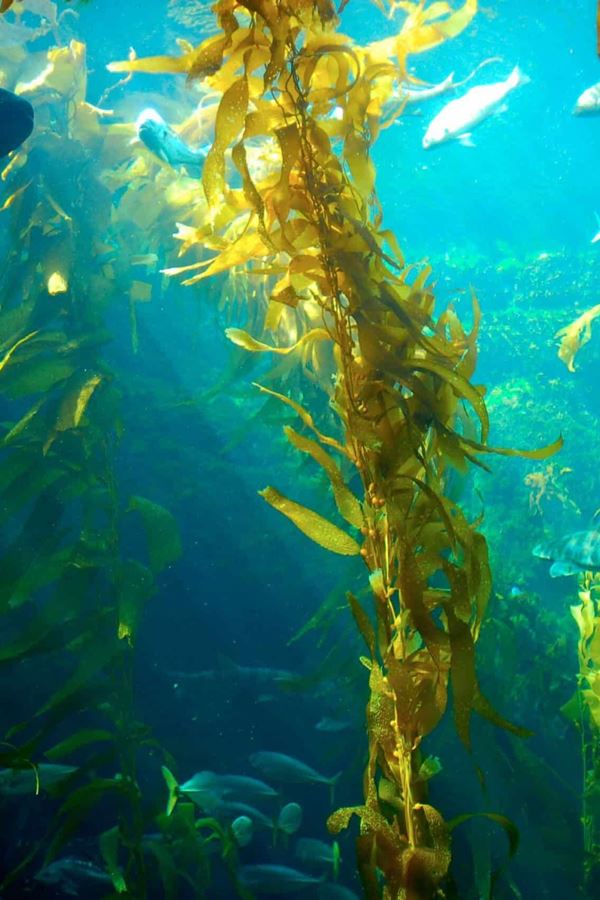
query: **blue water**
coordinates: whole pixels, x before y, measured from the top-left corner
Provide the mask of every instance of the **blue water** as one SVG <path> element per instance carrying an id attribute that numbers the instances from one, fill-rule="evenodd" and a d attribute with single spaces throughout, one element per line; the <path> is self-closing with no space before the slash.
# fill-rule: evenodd
<path id="1" fill-rule="evenodd" d="M 598 885 L 582 885 L 581 772 L 579 734 L 559 711 L 576 689 L 577 635 L 568 605 L 576 601 L 576 579 L 550 579 L 547 564 L 531 556 L 532 547 L 544 538 L 590 528 L 598 505 L 600 322 L 569 373 L 557 356 L 555 332 L 598 301 L 600 244 L 591 244 L 600 205 L 600 116 L 573 117 L 575 99 L 600 77 L 595 30 L 595 3 L 587 1 L 524 4 L 499 0 L 485 7 L 462 36 L 411 60 L 410 69 L 421 80 L 436 83 L 453 71 L 460 81 L 489 57 L 501 57 L 478 72 L 472 85 L 505 79 L 516 64 L 531 80 L 508 96 L 508 109 L 474 130 L 474 149 L 454 143 L 426 151 L 420 145 L 427 126 L 449 95 L 412 108 L 380 136 L 373 152 L 385 227 L 396 233 L 407 262 L 430 261 L 440 308 L 451 301 L 467 322 L 471 317 L 470 290 L 478 296 L 483 315 L 475 384 L 486 384 L 492 422 L 491 445 L 524 448 L 544 446 L 563 434 L 565 448 L 551 461 L 492 458 L 492 474 L 474 470 L 455 489 L 470 516 L 481 516 L 493 566 L 494 592 L 478 649 L 482 688 L 502 714 L 534 732 L 526 742 L 477 719 L 470 754 L 459 744 L 449 714 L 423 748 L 442 759 L 442 772 L 431 781 L 430 801 L 449 820 L 464 813 L 494 812 L 510 818 L 520 833 L 520 849 L 508 866 L 506 837 L 497 822 L 476 818 L 455 831 L 452 876 L 444 897 L 477 900 L 486 884 L 492 897 L 537 900 L 598 896 Z M 365 591 L 361 564 L 328 554 L 303 537 L 256 494 L 269 483 L 310 507 L 323 509 L 324 478 L 291 450 L 280 429 L 294 418 L 286 409 L 259 416 L 261 403 L 251 381 L 260 381 L 268 367 L 260 360 L 241 364 L 219 392 L 212 389 L 236 358 L 224 334 L 228 316 L 217 308 L 219 287 L 185 288 L 154 273 L 152 303 L 136 304 L 138 349 L 133 352 L 128 302 L 110 298 L 104 320 L 111 337 L 104 356 L 120 396 L 122 438 L 114 443 L 115 475 L 123 508 L 131 495 L 146 497 L 169 510 L 177 523 L 183 554 L 159 573 L 136 640 L 133 679 L 137 715 L 158 742 L 138 755 L 146 834 L 153 833 L 167 799 L 161 745 L 180 783 L 201 770 L 258 776 L 248 757 L 260 750 L 295 756 L 328 777 L 342 772 L 333 801 L 325 784 L 284 784 L 275 809 L 293 800 L 303 806 L 300 834 L 332 843 L 324 822 L 335 806 L 360 804 L 367 745 L 364 722 L 368 675 L 358 658 L 365 651 L 346 606 L 345 591 Z M 120 77 L 105 72 L 108 61 L 126 58 L 131 44 L 140 56 L 178 52 L 175 37 L 203 38 L 178 26 L 158 0 L 92 0 L 87 4 L 58 4 L 78 11 L 64 26 L 87 46 L 88 99 L 92 104 Z M 71 671 L 67 622 L 64 650 L 1 663 L 2 727 L 11 746 L 20 740 L 9 728 L 32 713 Z M 4 797 L 0 814 L 15 825 L 0 838 L 0 881 L 35 848 L 65 796 Z M 137 75 L 106 102 L 129 103 L 128 112 L 164 102 L 163 115 L 179 107 L 183 119 L 197 101 L 179 77 Z M 72 830 L 56 854 L 102 863 L 97 837 L 116 823 L 115 809 L 108 800 Z M 390 22 L 367 0 L 350 0 L 339 30 L 365 43 L 396 33 L 401 12 Z M 294 838 L 258 830 L 253 842 L 238 850 L 240 864 L 271 863 L 303 868 L 294 855 Z M 5 898 L 69 896 L 69 878 L 52 883 L 35 877 L 46 861 L 42 850 L 6 885 Z M 218 852 L 204 890 L 181 878 L 172 896 L 228 900 L 238 895 Z M 342 859 L 339 884 L 362 896 L 354 859 L 355 825 L 339 837 Z M 28 217 L 19 206 L 0 240 L 17 273 L 25 264 L 18 251 Z M 125 556 L 145 556 L 145 543 L 129 518 L 121 540 Z M 114 761 L 96 760 L 86 769 L 84 755 L 73 758 L 87 779 L 114 776 Z M 27 409 L 3 394 L 0 419 L 7 432 Z M 0 309 L 13 308 L 16 295 L 9 268 L 0 278 Z M 84 881 L 74 887 L 80 897 L 114 896 L 108 886 Z M 1 552 L 9 549 L 26 516 L 22 511 L 8 522 Z M 78 708 L 77 727 L 96 727 L 102 708 Z M 319 626 L 293 639 L 327 599 L 327 612 Z M 37 748 L 38 756 L 68 733 L 61 723 Z M 146 896 L 167 897 L 153 868 Z M 73 264 L 83 273 L 97 265 L 91 250 Z M 12 641 L 18 628 L 7 613 L 2 637 Z M 39 549 L 31 544 L 20 563 L 32 566 Z M 324 717 L 336 720 L 340 731 L 316 728 Z M 52 193 L 51 171 L 41 170 L 43 190 Z M 531 477 L 542 474 L 546 488 L 538 497 Z M 29 50 L 41 53 L 53 42 L 49 35 Z M 328 897 L 312 884 L 300 896 Z M 275 670 L 292 673 L 292 685 L 282 683 Z M 11 88 L 11 62 L 0 55 Z M 1 184 L 0 206 L 11 188 Z"/>

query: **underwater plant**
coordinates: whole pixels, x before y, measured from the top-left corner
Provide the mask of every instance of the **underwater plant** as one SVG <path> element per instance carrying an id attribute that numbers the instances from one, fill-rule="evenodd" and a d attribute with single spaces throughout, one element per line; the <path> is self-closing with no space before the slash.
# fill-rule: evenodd
<path id="1" fill-rule="evenodd" d="M 576 693 L 561 710 L 574 725 L 579 733 L 581 743 L 582 777 L 583 781 L 581 794 L 582 806 L 581 822 L 583 833 L 583 884 L 590 897 L 596 892 L 600 883 L 600 805 L 598 801 L 598 778 L 600 770 L 600 574 L 585 571 L 578 578 L 578 603 L 571 606 L 570 611 L 576 623 L 579 636 L 577 646 L 579 667 Z"/>
<path id="2" fill-rule="evenodd" d="M 367 707 L 368 754 L 362 804 L 338 810 L 327 821 L 334 834 L 358 816 L 357 862 L 366 897 L 426 899 L 440 895 L 451 861 L 451 825 L 427 800 L 427 778 L 422 777 L 421 744 L 443 718 L 451 691 L 455 730 L 465 746 L 470 747 L 470 721 L 473 711 L 518 735 L 526 732 L 501 717 L 482 694 L 475 669 L 475 648 L 492 584 L 485 538 L 445 492 L 450 472 L 482 464 L 481 453 L 546 457 L 560 448 L 561 441 L 534 452 L 489 447 L 484 389 L 473 383 L 480 308 L 472 296 L 473 324 L 467 331 L 452 306 L 436 314 L 429 267 L 406 264 L 393 233 L 383 228 L 370 150 L 382 127 L 382 111 L 397 82 L 408 79 L 407 59 L 463 32 L 477 11 L 476 0 L 468 0 L 456 10 L 439 3 L 377 3 L 384 11 L 400 7 L 407 15 L 397 36 L 362 46 L 336 31 L 337 13 L 329 0 L 221 0 L 214 5 L 220 33 L 179 55 L 111 63 L 111 71 L 171 72 L 202 80 L 222 95 L 216 115 L 214 140 L 201 174 L 209 218 L 178 230 L 184 254 L 195 247 L 214 251 L 214 256 L 167 270 L 190 286 L 244 265 L 248 282 L 268 275 L 271 287 L 257 332 L 229 327 L 229 340 L 248 351 L 300 363 L 316 391 L 311 409 L 293 395 L 260 384 L 257 389 L 296 412 L 302 430 L 286 426 L 285 437 L 299 452 L 312 458 L 327 476 L 341 525 L 268 486 L 259 493 L 319 546 L 339 555 L 362 557 L 373 597 L 369 611 L 353 594 L 347 600 L 365 644 L 370 696 Z M 257 175 L 249 163 L 249 150 L 257 141 L 272 152 L 271 167 Z"/>

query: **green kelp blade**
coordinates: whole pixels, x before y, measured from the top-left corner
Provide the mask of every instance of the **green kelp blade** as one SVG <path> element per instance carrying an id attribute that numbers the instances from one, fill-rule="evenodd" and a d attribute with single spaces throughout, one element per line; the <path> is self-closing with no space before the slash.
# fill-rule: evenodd
<path id="1" fill-rule="evenodd" d="M 501 826 L 505 833 L 508 840 L 508 858 L 492 873 L 490 878 L 491 888 L 490 896 L 493 896 L 494 890 L 494 885 L 510 861 L 516 854 L 518 850 L 520 842 L 520 836 L 518 828 L 512 820 L 501 814 L 493 812 L 478 812 L 476 813 L 468 813 L 462 814 L 447 822 L 446 825 L 449 831 L 453 832 L 455 828 L 467 821 L 477 818 L 485 818 Z"/>
<path id="2" fill-rule="evenodd" d="M 156 584 L 152 572 L 136 560 L 125 560 L 119 567 L 117 583 L 118 605 L 118 638 L 127 640 L 129 644 L 133 645 L 146 602 L 152 597 L 156 590 Z"/>
<path id="3" fill-rule="evenodd" d="M 99 843 L 100 851 L 114 888 L 118 894 L 127 892 L 127 886 L 118 862 L 119 848 L 119 827 L 114 827 L 100 834 Z"/>
<path id="4" fill-rule="evenodd" d="M 140 496 L 132 496 L 127 511 L 138 511 L 141 516 L 146 536 L 151 571 L 156 575 L 181 556 L 182 550 L 177 524 L 173 515 L 165 508 L 159 504 Z"/>
<path id="5" fill-rule="evenodd" d="M 44 752 L 45 757 L 53 762 L 62 759 L 85 746 L 102 741 L 115 741 L 115 735 L 104 729 L 83 729 L 65 739 Z"/>
<path id="6" fill-rule="evenodd" d="M 360 554 L 360 546 L 353 538 L 337 526 L 317 513 L 291 500 L 269 485 L 258 493 L 274 508 L 291 520 L 299 530 L 316 543 L 333 553 L 349 556 Z"/>

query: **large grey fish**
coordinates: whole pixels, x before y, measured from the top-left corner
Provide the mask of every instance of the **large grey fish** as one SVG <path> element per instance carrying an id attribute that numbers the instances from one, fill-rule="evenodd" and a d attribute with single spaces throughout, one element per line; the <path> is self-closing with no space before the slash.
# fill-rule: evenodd
<path id="1" fill-rule="evenodd" d="M 574 574 L 584 571 L 600 569 L 600 530 L 593 530 L 574 532 L 556 541 L 538 543 L 532 550 L 534 556 L 553 561 L 549 573 L 551 577 L 556 577 Z"/>
<path id="2" fill-rule="evenodd" d="M 200 169 L 207 155 L 207 148 L 191 149 L 165 121 L 155 109 L 147 107 L 138 117 L 136 121 L 138 139 L 156 156 L 164 162 L 173 167 L 183 166 L 195 170 Z"/>

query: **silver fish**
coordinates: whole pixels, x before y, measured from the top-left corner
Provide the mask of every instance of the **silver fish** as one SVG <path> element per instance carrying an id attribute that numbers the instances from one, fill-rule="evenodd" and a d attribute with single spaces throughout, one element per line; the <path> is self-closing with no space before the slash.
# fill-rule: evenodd
<path id="1" fill-rule="evenodd" d="M 466 146 L 472 146 L 471 133 L 476 126 L 495 113 L 502 112 L 507 108 L 505 101 L 509 93 L 521 85 L 528 83 L 530 79 L 521 72 L 517 65 L 504 81 L 473 87 L 462 96 L 446 104 L 430 123 L 422 142 L 423 149 L 427 149 L 455 139 Z"/>
<path id="2" fill-rule="evenodd" d="M 178 167 L 182 166 L 196 170 L 201 167 L 207 154 L 207 150 L 203 148 L 193 149 L 186 144 L 153 108 L 146 108 L 138 117 L 136 121 L 137 134 L 140 141 L 156 156 L 164 162 L 173 167 Z"/>
<path id="3" fill-rule="evenodd" d="M 59 782 L 76 771 L 77 767 L 66 765 L 43 763 L 35 767 L 19 768 L 10 768 L 0 769 L 0 795 L 11 796 L 34 795 L 39 785 L 39 789 L 43 790 Z"/>
<path id="4" fill-rule="evenodd" d="M 574 574 L 584 571 L 600 569 L 600 530 L 593 530 L 575 532 L 567 535 L 558 541 L 538 543 L 532 550 L 533 555 L 539 558 L 553 560 L 549 573 L 552 578 Z"/>
<path id="5" fill-rule="evenodd" d="M 591 115 L 600 113 L 600 82 L 599 82 L 584 90 L 577 100 L 573 112 L 576 115 Z"/>
<path id="6" fill-rule="evenodd" d="M 295 758 L 282 753 L 267 751 L 260 751 L 252 754 L 249 758 L 251 765 L 261 771 L 263 775 L 279 782 L 296 783 L 320 783 L 328 785 L 333 788 L 339 779 L 342 773 L 340 772 L 330 777 L 323 775 L 305 763 Z"/>
<path id="7" fill-rule="evenodd" d="M 259 893 L 274 895 L 278 896 L 302 890 L 311 885 L 318 885 L 323 879 L 317 878 L 290 867 L 279 865 L 261 864 L 242 866 L 239 871 L 239 880 L 243 886 Z"/>
<path id="8" fill-rule="evenodd" d="M 43 868 L 34 876 L 34 880 L 42 884 L 60 887 L 61 895 L 80 896 L 80 889 L 88 890 L 91 882 L 111 886 L 112 882 L 108 874 L 90 861 L 74 857 L 64 857 L 54 861 Z"/>

